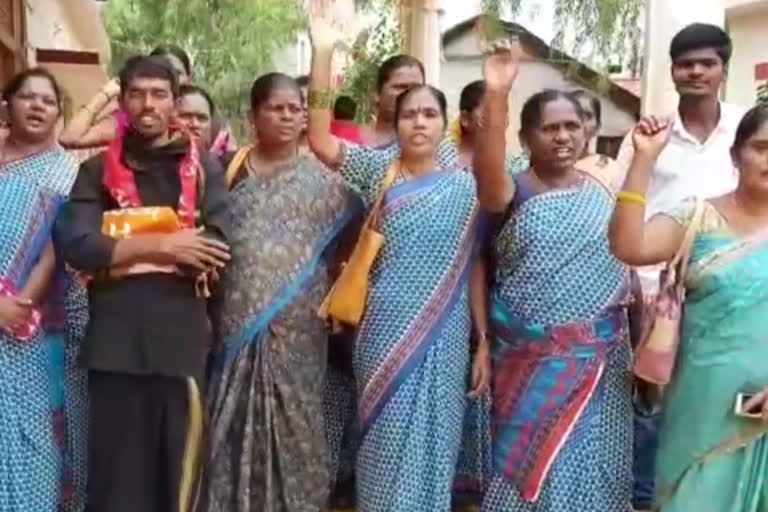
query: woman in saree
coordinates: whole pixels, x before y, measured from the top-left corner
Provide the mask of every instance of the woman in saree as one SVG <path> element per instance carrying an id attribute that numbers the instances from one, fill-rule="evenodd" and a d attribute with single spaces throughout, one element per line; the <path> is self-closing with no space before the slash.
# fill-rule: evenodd
<path id="1" fill-rule="evenodd" d="M 768 107 L 755 107 L 742 118 L 730 153 L 740 176 L 736 191 L 706 201 L 690 199 L 644 223 L 644 200 L 655 161 L 669 139 L 670 123 L 654 118 L 643 119 L 633 133 L 635 155 L 615 209 L 611 232 L 612 247 L 617 256 L 632 265 L 658 264 L 672 259 L 689 228 L 695 236 L 683 282 L 686 290 L 680 344 L 671 383 L 665 390 L 665 411 L 656 468 L 656 509 L 665 512 L 695 511 L 740 512 L 763 512 L 768 510 L 768 484 L 765 477 L 768 460 L 768 369 L 765 363 L 768 353 L 765 334 L 768 321 L 768 131 Z M 735 407 L 739 393 L 754 395 L 742 408 Z"/>
<path id="2" fill-rule="evenodd" d="M 584 114 L 585 147 L 575 167 L 589 174 L 594 170 L 603 175 L 610 181 L 612 186 L 618 189 L 623 175 L 622 169 L 615 160 L 607 156 L 593 151 L 593 144 L 599 133 L 602 121 L 602 107 L 599 99 L 583 90 L 576 90 L 569 93 L 569 96 L 578 102 Z"/>
<path id="3" fill-rule="evenodd" d="M 476 139 L 480 134 L 483 121 L 483 100 L 486 88 L 484 80 L 477 80 L 466 85 L 462 90 L 459 100 L 459 117 L 451 130 L 451 140 L 456 147 L 459 161 L 462 166 L 468 167 L 472 165 Z M 524 152 L 520 152 L 516 155 L 509 154 L 506 159 L 508 171 L 512 174 L 526 170 L 528 166 L 528 159 Z"/>
<path id="4" fill-rule="evenodd" d="M 177 108 L 176 119 L 179 124 L 185 127 L 196 137 L 203 149 L 210 149 L 213 142 L 213 122 L 214 118 L 217 113 L 213 99 L 205 89 L 194 85 L 186 84 L 179 87 L 179 96 L 177 102 Z"/>
<path id="5" fill-rule="evenodd" d="M 85 454 L 86 418 L 85 375 L 76 365 L 77 350 L 87 319 L 87 310 L 84 288 L 57 263 L 51 239 L 51 229 L 59 207 L 68 195 L 77 173 L 77 162 L 56 144 L 55 127 L 61 112 L 61 94 L 55 80 L 46 70 L 32 69 L 15 76 L 4 90 L 3 99 L 8 105 L 10 132 L 0 156 L 0 510 L 11 512 L 36 511 L 44 512 L 81 511 L 85 503 Z"/>
<path id="6" fill-rule="evenodd" d="M 511 178 L 504 168 L 504 128 L 507 122 L 508 96 L 517 73 L 520 47 L 503 45 L 490 54 L 485 63 L 486 92 L 483 131 L 475 150 L 474 169 L 477 177 L 479 198 L 485 208 L 501 217 L 493 248 L 496 270 L 490 296 L 493 337 L 494 383 L 492 392 L 493 456 L 494 475 L 483 501 L 484 512 L 577 512 L 590 511 L 623 512 L 629 509 L 631 490 L 631 447 L 630 352 L 627 322 L 628 269 L 611 254 L 608 239 L 608 225 L 615 198 L 604 176 L 584 172 L 574 167 L 585 146 L 584 116 L 579 103 L 565 93 L 549 89 L 528 98 L 521 112 L 521 135 L 531 154 L 531 168 Z"/>
<path id="7" fill-rule="evenodd" d="M 360 442 L 356 465 L 358 509 L 368 512 L 445 512 L 450 509 L 451 491 L 460 442 L 469 368 L 469 340 L 470 336 L 469 275 L 475 248 L 478 211 L 473 174 L 446 167 L 437 150 L 446 127 L 445 97 L 436 89 L 422 85 L 407 90 L 396 99 L 393 120 L 398 140 L 399 154 L 346 143 L 331 136 L 328 128 L 331 115 L 330 71 L 333 49 L 339 35 L 323 15 L 311 17 L 313 52 L 309 99 L 309 143 L 318 158 L 338 173 L 369 207 L 380 193 L 385 194 L 378 230 L 385 236 L 385 244 L 374 262 L 363 316 L 355 341 L 353 365 L 357 381 L 358 415 Z M 482 376 L 477 378 L 476 392 L 487 387 L 490 368 L 486 359 Z M 384 184 L 391 179 L 391 188 Z"/>
<path id="8" fill-rule="evenodd" d="M 300 155 L 298 146 L 302 120 L 302 99 L 296 82 L 285 74 L 269 73 L 255 80 L 251 92 L 251 112 L 255 141 L 235 154 L 227 169 L 233 225 L 231 236 L 232 261 L 221 279 L 221 296 L 214 302 L 214 326 L 218 339 L 210 383 L 211 435 L 204 495 L 208 512 L 318 512 L 326 508 L 329 488 L 328 455 L 322 410 L 327 354 L 327 328 L 316 312 L 329 288 L 325 258 L 326 250 L 353 212 L 349 194 L 338 177 L 329 174 L 313 156 Z"/>
<path id="9" fill-rule="evenodd" d="M 355 392 L 355 381 L 351 365 L 351 348 L 354 338 L 354 331 L 348 327 L 332 335 L 331 359 L 325 405 L 332 464 L 332 478 L 336 491 L 333 502 L 341 508 L 346 508 L 354 499 L 354 467 L 357 439 Z M 363 145 L 374 149 L 388 151 L 393 159 L 400 152 L 394 120 L 396 98 L 407 89 L 425 84 L 424 66 L 417 58 L 407 55 L 395 55 L 384 60 L 378 67 L 376 79 L 376 107 L 375 122 L 360 129 Z M 358 238 L 363 220 L 362 216 L 353 220 L 341 235 L 336 258 L 339 263 L 345 261 Z M 449 139 L 443 138 L 440 143 L 437 151 L 444 166 L 454 167 L 457 156 L 455 147 Z"/>

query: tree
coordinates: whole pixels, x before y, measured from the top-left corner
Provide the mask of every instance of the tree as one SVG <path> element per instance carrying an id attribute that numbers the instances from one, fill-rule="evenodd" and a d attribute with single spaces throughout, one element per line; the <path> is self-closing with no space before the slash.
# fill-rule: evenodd
<path id="1" fill-rule="evenodd" d="M 402 52 L 402 37 L 398 21 L 398 11 L 395 3 L 384 0 L 369 0 L 364 7 L 372 12 L 374 21 L 372 25 L 364 28 L 353 43 L 350 54 L 351 64 L 345 72 L 344 93 L 356 100 L 358 106 L 357 113 L 357 121 L 366 122 L 372 118 L 375 111 L 376 83 L 379 65 L 387 58 Z"/>
<path id="2" fill-rule="evenodd" d="M 636 73 L 640 62 L 640 46 L 641 32 L 639 24 L 641 11 L 644 5 L 644 0 L 553 0 L 555 7 L 554 12 L 555 35 L 551 46 L 578 57 L 589 47 L 594 61 L 601 60 L 608 64 L 617 64 L 616 59 L 623 60 L 620 64 Z M 513 17 L 519 14 L 523 8 L 535 8 L 540 2 L 536 0 L 483 0 L 483 10 L 492 18 L 498 19 L 506 7 Z"/>
<path id="3" fill-rule="evenodd" d="M 195 82 L 208 88 L 225 116 L 241 118 L 247 94 L 255 77 L 273 67 L 272 57 L 278 49 L 295 40 L 296 32 L 306 26 L 305 15 L 296 0 L 110 0 L 106 15 L 106 26 L 111 40 L 113 55 L 113 68 L 119 68 L 128 56 L 149 51 L 159 44 L 174 43 L 184 48 L 193 60 Z"/>

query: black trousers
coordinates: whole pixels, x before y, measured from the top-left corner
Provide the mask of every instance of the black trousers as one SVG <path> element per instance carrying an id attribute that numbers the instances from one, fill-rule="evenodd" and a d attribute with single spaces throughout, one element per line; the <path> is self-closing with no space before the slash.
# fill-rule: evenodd
<path id="1" fill-rule="evenodd" d="M 90 425 L 89 439 L 88 512 L 175 512 L 180 510 L 181 503 L 190 508 L 191 492 L 196 489 L 196 468 L 199 457 L 199 445 L 200 429 L 194 426 L 194 421 L 200 420 L 199 396 L 195 395 L 196 387 L 187 379 L 178 377 L 146 376 L 109 373 L 90 370 L 89 375 Z"/>

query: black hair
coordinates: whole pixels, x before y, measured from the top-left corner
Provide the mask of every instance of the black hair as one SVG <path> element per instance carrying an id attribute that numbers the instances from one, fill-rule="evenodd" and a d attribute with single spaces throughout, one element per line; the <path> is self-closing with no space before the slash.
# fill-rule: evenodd
<path id="1" fill-rule="evenodd" d="M 186 52 L 179 46 L 172 44 L 165 45 L 160 45 L 150 52 L 149 56 L 160 56 L 162 57 L 170 55 L 179 59 L 183 66 L 187 75 L 191 77 L 192 73 L 191 60 Z"/>
<path id="2" fill-rule="evenodd" d="M 354 99 L 346 95 L 342 95 L 337 98 L 334 104 L 334 108 L 333 113 L 334 119 L 351 121 L 355 119 L 357 108 L 357 104 Z"/>
<path id="3" fill-rule="evenodd" d="M 694 23 L 687 26 L 678 32 L 671 41 L 669 53 L 673 63 L 686 52 L 708 48 L 714 49 L 722 61 L 724 65 L 728 64 L 732 53 L 732 41 L 728 34 L 721 28 L 715 25 L 700 23 Z"/>
<path id="4" fill-rule="evenodd" d="M 203 97 L 208 104 L 211 117 L 213 118 L 216 113 L 216 107 L 211 95 L 207 91 L 201 87 L 191 84 L 186 84 L 179 87 L 179 97 L 190 95 L 199 95 Z"/>
<path id="5" fill-rule="evenodd" d="M 138 55 L 128 59 L 119 74 L 121 93 L 124 93 L 129 85 L 134 79 L 141 78 L 147 78 L 167 80 L 170 84 L 172 93 L 174 97 L 178 97 L 179 91 L 179 87 L 178 74 L 172 67 L 166 58 L 159 56 L 146 56 Z"/>
<path id="6" fill-rule="evenodd" d="M 296 80 L 285 74 L 277 72 L 271 72 L 258 77 L 253 83 L 250 94 L 251 110 L 255 112 L 258 111 L 262 104 L 268 100 L 274 90 L 281 88 L 289 88 L 293 89 L 302 97 L 300 88 Z"/>
<path id="7" fill-rule="evenodd" d="M 381 92 L 382 88 L 395 72 L 400 69 L 408 67 L 416 67 L 420 70 L 423 80 L 425 76 L 425 71 L 423 63 L 415 57 L 409 55 L 400 54 L 391 57 L 385 60 L 379 67 L 377 75 L 377 92 Z"/>
<path id="8" fill-rule="evenodd" d="M 587 99 L 589 101 L 591 109 L 594 114 L 595 119 L 599 128 L 602 124 L 602 108 L 600 100 L 595 96 L 591 94 L 584 90 L 576 90 L 569 93 L 567 93 L 577 101 L 579 101 L 583 99 Z"/>
<path id="9" fill-rule="evenodd" d="M 525 134 L 540 126 L 542 108 L 549 103 L 561 99 L 568 101 L 574 106 L 579 117 L 583 120 L 583 110 L 579 102 L 570 95 L 562 91 L 554 89 L 546 89 L 529 97 L 523 106 L 520 119 L 520 132 Z"/>
<path id="10" fill-rule="evenodd" d="M 481 103 L 486 89 L 485 82 L 482 80 L 478 80 L 470 83 L 464 87 L 460 95 L 459 106 L 459 110 L 462 112 L 470 112 L 477 108 Z"/>
<path id="11" fill-rule="evenodd" d="M 444 124 L 447 124 L 447 101 L 443 92 L 436 88 L 430 85 L 425 84 L 423 85 L 415 86 L 399 94 L 396 100 L 394 120 L 395 126 L 397 126 L 402 108 L 408 97 L 413 94 L 422 90 L 427 90 L 438 103 L 442 118 L 443 118 Z"/>
<path id="12" fill-rule="evenodd" d="M 35 67 L 18 73 L 13 76 L 4 89 L 2 93 L 2 98 L 9 106 L 13 98 L 25 84 L 29 78 L 36 77 L 47 79 L 50 83 L 55 95 L 58 107 L 61 112 L 62 108 L 62 91 L 55 77 L 47 70 L 43 68 Z"/>
<path id="13" fill-rule="evenodd" d="M 308 75 L 300 75 L 302 76 L 298 76 L 295 80 L 297 85 L 301 88 L 308 87 L 309 85 L 310 79 Z"/>
<path id="14" fill-rule="evenodd" d="M 732 150 L 734 153 L 740 151 L 751 137 L 755 135 L 768 120 L 768 106 L 764 105 L 757 105 L 751 109 L 744 115 L 737 128 Z"/>

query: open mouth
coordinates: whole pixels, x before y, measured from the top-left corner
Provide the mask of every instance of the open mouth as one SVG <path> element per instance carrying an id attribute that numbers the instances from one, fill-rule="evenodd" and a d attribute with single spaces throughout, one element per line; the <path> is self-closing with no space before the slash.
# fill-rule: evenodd
<path id="1" fill-rule="evenodd" d="M 572 148 L 557 148 L 555 151 L 555 156 L 559 159 L 567 159 L 572 158 L 574 152 Z"/>
<path id="2" fill-rule="evenodd" d="M 26 121 L 29 126 L 33 127 L 37 127 L 42 126 L 45 122 L 45 117 L 35 114 L 31 114 L 26 117 Z"/>

